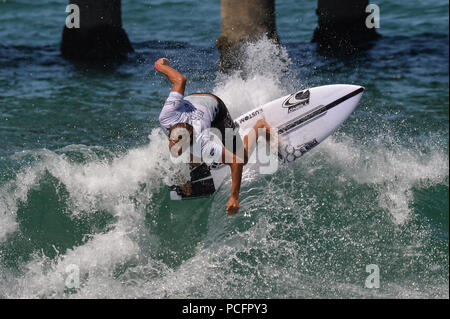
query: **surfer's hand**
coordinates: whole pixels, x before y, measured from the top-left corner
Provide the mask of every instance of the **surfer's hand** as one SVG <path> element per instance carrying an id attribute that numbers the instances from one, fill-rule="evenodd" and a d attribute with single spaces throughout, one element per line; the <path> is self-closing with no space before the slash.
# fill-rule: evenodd
<path id="1" fill-rule="evenodd" d="M 226 211 L 228 215 L 232 215 L 238 212 L 238 211 L 240 207 L 238 199 L 233 197 L 230 197 L 229 202 L 228 200 Z"/>
<path id="2" fill-rule="evenodd" d="M 158 69 L 159 65 L 166 65 L 170 66 L 170 63 L 168 59 L 163 57 L 163 58 L 158 59 L 155 63 L 154 66 L 157 71 L 159 71 Z"/>

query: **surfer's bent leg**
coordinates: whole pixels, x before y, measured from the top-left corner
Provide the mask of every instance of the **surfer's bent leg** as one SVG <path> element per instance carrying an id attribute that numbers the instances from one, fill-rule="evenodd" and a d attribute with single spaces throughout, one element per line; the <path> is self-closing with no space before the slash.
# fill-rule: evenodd
<path id="1" fill-rule="evenodd" d="M 263 119 L 259 119 L 255 124 L 252 129 L 244 138 L 244 148 L 245 152 L 248 156 L 253 152 L 255 144 L 259 137 L 260 137 L 262 133 L 266 139 L 267 143 L 271 144 L 270 143 L 271 135 L 276 134 L 272 129 L 272 127 Z"/>
<path id="2" fill-rule="evenodd" d="M 168 59 L 166 58 L 159 58 L 155 63 L 155 70 L 167 76 L 167 77 L 172 84 L 172 91 L 178 92 L 182 95 L 184 95 L 187 79 L 179 72 L 171 67 L 170 68 L 170 63 Z"/>

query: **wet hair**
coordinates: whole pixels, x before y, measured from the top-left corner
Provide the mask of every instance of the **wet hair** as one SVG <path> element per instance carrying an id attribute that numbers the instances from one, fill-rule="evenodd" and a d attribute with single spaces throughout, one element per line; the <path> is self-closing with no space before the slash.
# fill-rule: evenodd
<path id="1" fill-rule="evenodd" d="M 186 136 L 187 138 L 186 133 L 189 134 L 189 139 L 191 147 L 193 143 L 193 126 L 187 123 L 178 123 L 169 128 L 169 138 L 172 139 L 177 140 L 181 140 L 185 138 Z"/>

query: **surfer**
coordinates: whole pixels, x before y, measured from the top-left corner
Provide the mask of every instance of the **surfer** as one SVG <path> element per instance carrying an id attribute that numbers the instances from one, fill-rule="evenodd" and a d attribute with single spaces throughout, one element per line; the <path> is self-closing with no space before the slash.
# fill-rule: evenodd
<path id="1" fill-rule="evenodd" d="M 172 88 L 159 116 L 159 121 L 164 133 L 168 136 L 170 149 L 173 155 L 180 156 L 183 148 L 173 146 L 187 143 L 191 150 L 197 149 L 198 153 L 191 151 L 190 158 L 191 165 L 198 165 L 202 162 L 225 163 L 231 167 L 232 187 L 230 198 L 226 206 L 226 212 L 230 215 L 237 213 L 240 207 L 239 202 L 239 196 L 243 167 L 248 162 L 248 158 L 260 134 L 265 133 L 266 140 L 270 140 L 271 128 L 265 120 L 259 120 L 242 141 L 237 131 L 237 127 L 231 117 L 227 108 L 222 100 L 214 94 L 208 93 L 195 93 L 184 97 L 187 78 L 170 66 L 168 58 L 160 58 L 155 63 L 155 69 L 166 76 L 172 84 Z M 222 143 L 212 141 L 209 132 L 211 128 L 217 129 L 221 135 Z M 233 132 L 233 148 L 226 148 L 230 143 L 225 143 L 225 139 L 229 137 L 229 131 Z"/>

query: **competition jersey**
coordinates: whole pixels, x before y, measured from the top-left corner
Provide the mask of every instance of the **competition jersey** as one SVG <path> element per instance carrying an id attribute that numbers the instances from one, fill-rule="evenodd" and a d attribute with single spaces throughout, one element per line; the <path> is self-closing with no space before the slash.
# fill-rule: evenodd
<path id="1" fill-rule="evenodd" d="M 175 91 L 171 91 L 165 103 L 159 116 L 159 122 L 165 134 L 168 135 L 170 127 L 179 123 L 186 123 L 191 124 L 194 130 L 194 150 L 200 149 L 201 155 L 202 162 L 221 162 L 223 144 L 212 141 L 212 137 L 209 131 L 211 124 L 214 119 L 217 110 L 207 106 L 185 100 L 183 95 Z M 193 155 L 197 155 L 195 151 Z"/>

